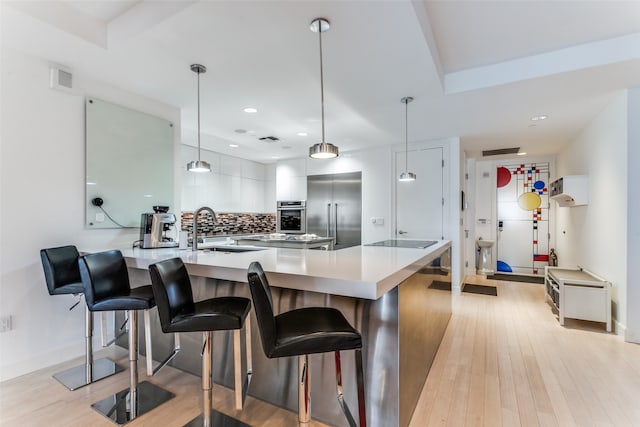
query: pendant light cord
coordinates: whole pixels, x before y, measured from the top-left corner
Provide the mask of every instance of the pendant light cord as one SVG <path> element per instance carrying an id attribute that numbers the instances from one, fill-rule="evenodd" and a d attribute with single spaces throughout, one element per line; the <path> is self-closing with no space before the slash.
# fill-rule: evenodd
<path id="1" fill-rule="evenodd" d="M 405 100 L 405 172 L 408 172 L 408 100 L 409 99 Z"/>
<path id="2" fill-rule="evenodd" d="M 197 71 L 197 117 L 198 139 L 198 161 L 199 163 L 201 159 L 200 156 L 200 76 L 201 72 L 199 68 Z"/>
<path id="3" fill-rule="evenodd" d="M 318 26 L 319 42 L 320 64 L 321 90 L 321 109 L 322 131 L 322 143 L 325 143 L 325 124 L 324 101 L 324 96 L 323 73 L 323 66 L 322 43 L 322 21 L 318 21 Z"/>

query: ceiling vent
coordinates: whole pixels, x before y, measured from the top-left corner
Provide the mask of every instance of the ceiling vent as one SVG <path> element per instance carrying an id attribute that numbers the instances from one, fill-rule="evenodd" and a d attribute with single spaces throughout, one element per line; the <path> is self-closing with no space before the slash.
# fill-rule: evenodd
<path id="1" fill-rule="evenodd" d="M 63 90 L 67 91 L 73 88 L 73 77 L 71 72 L 53 66 L 50 70 L 50 87 L 53 89 Z"/>
<path id="2" fill-rule="evenodd" d="M 514 148 L 509 148 L 490 150 L 482 151 L 482 153 L 483 157 L 500 155 L 509 154 L 516 154 L 520 151 L 520 147 L 516 147 Z"/>
<path id="3" fill-rule="evenodd" d="M 265 136 L 267 137 L 263 137 L 259 138 L 260 141 L 273 142 L 275 142 L 281 140 L 277 137 L 273 136 Z"/>

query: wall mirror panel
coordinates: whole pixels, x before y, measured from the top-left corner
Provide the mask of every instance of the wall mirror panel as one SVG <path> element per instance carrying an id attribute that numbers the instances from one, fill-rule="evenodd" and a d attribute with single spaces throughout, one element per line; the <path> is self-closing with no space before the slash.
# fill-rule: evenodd
<path id="1" fill-rule="evenodd" d="M 139 227 L 141 213 L 153 212 L 153 206 L 169 206 L 170 212 L 174 212 L 174 175 L 173 124 L 167 120 L 93 98 L 86 98 L 85 103 L 86 133 L 86 228 L 106 228 Z"/>

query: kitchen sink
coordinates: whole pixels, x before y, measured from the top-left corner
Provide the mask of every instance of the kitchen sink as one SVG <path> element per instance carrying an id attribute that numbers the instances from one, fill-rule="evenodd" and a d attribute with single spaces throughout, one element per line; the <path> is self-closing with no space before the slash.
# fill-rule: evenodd
<path id="1" fill-rule="evenodd" d="M 257 251 L 265 250 L 265 248 L 259 248 L 239 247 L 230 245 L 228 246 L 221 246 L 205 248 L 201 249 L 204 251 L 215 252 L 234 253 L 237 253 Z"/>
<path id="2" fill-rule="evenodd" d="M 423 249 L 428 247 L 437 243 L 437 241 L 408 240 L 392 239 L 393 240 L 388 240 L 367 244 L 364 246 L 378 246 L 389 247 L 408 248 Z"/>

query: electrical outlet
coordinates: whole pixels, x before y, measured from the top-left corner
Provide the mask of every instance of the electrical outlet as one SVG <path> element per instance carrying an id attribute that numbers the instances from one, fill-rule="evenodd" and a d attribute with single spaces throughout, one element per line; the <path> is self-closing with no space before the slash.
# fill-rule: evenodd
<path id="1" fill-rule="evenodd" d="M 11 316 L 3 316 L 1 317 L 0 318 L 0 333 L 10 331 L 12 328 L 12 320 Z"/>

